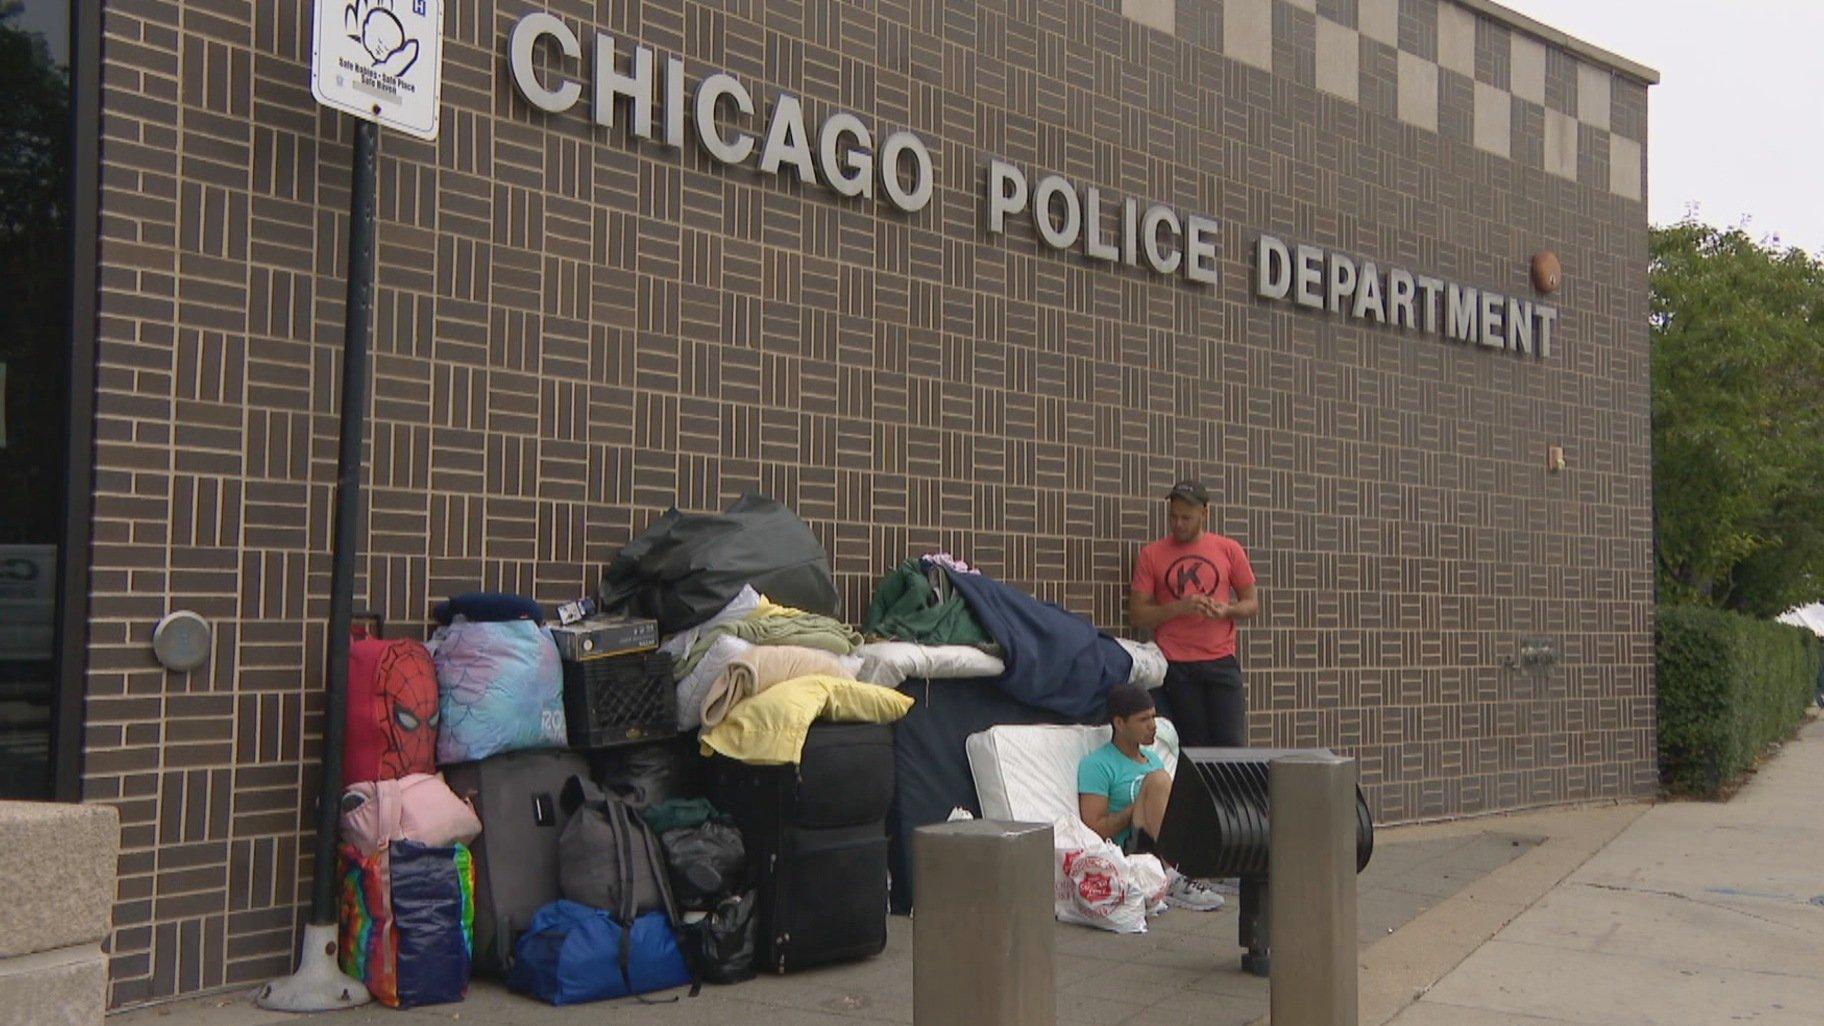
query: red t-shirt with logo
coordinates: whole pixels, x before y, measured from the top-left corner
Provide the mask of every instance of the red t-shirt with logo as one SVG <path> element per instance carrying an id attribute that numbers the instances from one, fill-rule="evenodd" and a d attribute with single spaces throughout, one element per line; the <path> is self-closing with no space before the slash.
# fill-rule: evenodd
<path id="1" fill-rule="evenodd" d="M 1255 577 L 1243 548 L 1234 540 L 1205 530 L 1191 543 L 1183 544 L 1168 536 L 1143 547 L 1136 561 L 1131 584 L 1133 593 L 1149 594 L 1161 605 L 1192 595 L 1205 595 L 1222 602 L 1235 602 L 1234 589 L 1255 584 Z M 1190 614 L 1167 620 L 1153 629 L 1154 639 L 1168 660 L 1175 662 L 1208 661 L 1235 654 L 1236 625 L 1232 619 L 1211 620 Z"/>

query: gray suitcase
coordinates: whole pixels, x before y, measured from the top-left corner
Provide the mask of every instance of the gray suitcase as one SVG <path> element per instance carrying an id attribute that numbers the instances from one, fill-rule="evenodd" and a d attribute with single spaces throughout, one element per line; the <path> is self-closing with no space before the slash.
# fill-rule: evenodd
<path id="1" fill-rule="evenodd" d="M 564 784 L 573 775 L 589 776 L 589 767 L 582 755 L 557 749 L 508 753 L 477 761 L 443 766 L 445 778 L 452 790 L 472 801 L 484 829 L 472 849 L 476 877 L 473 928 L 473 962 L 475 971 L 503 975 L 519 933 L 528 927 L 536 909 L 559 899 L 558 840 L 567 819 L 560 800 Z"/>

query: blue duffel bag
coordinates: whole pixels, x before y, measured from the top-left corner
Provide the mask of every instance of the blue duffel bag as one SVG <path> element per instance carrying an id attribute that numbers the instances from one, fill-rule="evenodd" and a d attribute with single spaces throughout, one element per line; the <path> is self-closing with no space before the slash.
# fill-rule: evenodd
<path id="1" fill-rule="evenodd" d="M 666 912 L 659 909 L 639 916 L 632 921 L 631 942 L 622 947 L 627 933 L 608 912 L 566 900 L 559 900 L 541 907 L 533 916 L 529 929 L 519 938 L 506 983 L 513 990 L 558 1006 L 637 995 L 683 986 L 692 982 Z"/>

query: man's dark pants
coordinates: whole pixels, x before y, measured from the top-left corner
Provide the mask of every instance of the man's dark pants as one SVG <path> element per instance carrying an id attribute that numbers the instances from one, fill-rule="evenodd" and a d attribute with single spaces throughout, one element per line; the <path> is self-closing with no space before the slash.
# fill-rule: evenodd
<path id="1" fill-rule="evenodd" d="M 1170 663 L 1162 689 L 1166 699 L 1165 713 L 1177 728 L 1181 747 L 1246 747 L 1246 697 L 1238 660 L 1231 654 L 1218 660 Z"/>

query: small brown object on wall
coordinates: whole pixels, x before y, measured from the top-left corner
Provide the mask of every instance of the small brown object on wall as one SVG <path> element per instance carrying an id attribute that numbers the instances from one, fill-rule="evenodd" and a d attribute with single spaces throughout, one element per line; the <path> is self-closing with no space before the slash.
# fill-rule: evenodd
<path id="1" fill-rule="evenodd" d="M 1562 268 L 1559 260 L 1553 251 L 1541 250 L 1533 255 L 1531 262 L 1531 275 L 1533 286 L 1540 294 L 1551 294 L 1558 289 L 1562 281 Z"/>

